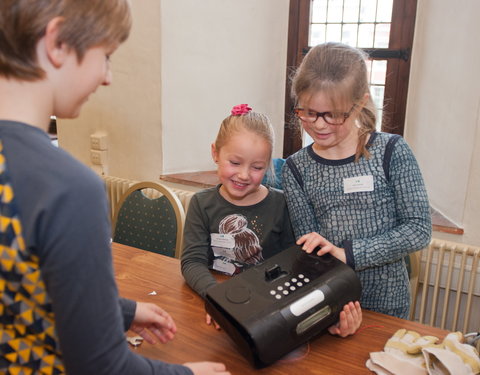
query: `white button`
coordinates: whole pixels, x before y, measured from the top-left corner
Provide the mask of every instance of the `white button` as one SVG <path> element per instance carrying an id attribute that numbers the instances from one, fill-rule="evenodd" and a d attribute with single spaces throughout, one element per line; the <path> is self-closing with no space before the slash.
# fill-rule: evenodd
<path id="1" fill-rule="evenodd" d="M 284 295 L 288 295 L 290 293 L 286 290 L 284 290 L 283 293 Z"/>
<path id="2" fill-rule="evenodd" d="M 299 274 L 298 277 L 300 278 L 304 278 L 304 275 L 303 274 Z"/>
<path id="3" fill-rule="evenodd" d="M 297 289 L 293 286 L 292 285 L 289 289 L 293 291 Z"/>
<path id="4" fill-rule="evenodd" d="M 283 288 L 282 286 L 278 286 L 277 289 L 278 290 L 280 291 L 284 289 Z"/>
<path id="5" fill-rule="evenodd" d="M 308 283 L 310 280 L 307 278 L 305 278 L 304 281 L 306 283 Z"/>
<path id="6" fill-rule="evenodd" d="M 303 286 L 303 283 L 299 282 L 297 284 L 298 288 L 299 287 Z"/>
<path id="7" fill-rule="evenodd" d="M 286 281 L 288 282 L 286 282 L 283 284 L 287 287 L 290 286 L 290 282 Z"/>
<path id="8" fill-rule="evenodd" d="M 282 297 L 283 296 L 276 294 L 278 295 L 275 295 L 276 300 L 277 299 L 281 299 Z"/>
<path id="9" fill-rule="evenodd" d="M 277 294 L 276 293 L 276 291 L 274 290 L 270 290 L 270 294 L 273 295 Z"/>
<path id="10" fill-rule="evenodd" d="M 295 283 L 297 280 L 296 278 L 292 278 L 291 281 Z"/>

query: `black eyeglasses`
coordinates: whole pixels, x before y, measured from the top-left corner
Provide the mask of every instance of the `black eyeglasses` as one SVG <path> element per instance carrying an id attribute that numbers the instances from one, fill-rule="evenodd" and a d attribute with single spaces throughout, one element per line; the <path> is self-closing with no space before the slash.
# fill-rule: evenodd
<path id="1" fill-rule="evenodd" d="M 302 121 L 310 123 L 313 123 L 317 121 L 319 117 L 322 117 L 325 122 L 331 125 L 342 125 L 351 114 L 356 105 L 355 103 L 348 112 L 318 112 L 297 107 L 298 108 L 294 108 L 294 112 L 296 116 Z"/>

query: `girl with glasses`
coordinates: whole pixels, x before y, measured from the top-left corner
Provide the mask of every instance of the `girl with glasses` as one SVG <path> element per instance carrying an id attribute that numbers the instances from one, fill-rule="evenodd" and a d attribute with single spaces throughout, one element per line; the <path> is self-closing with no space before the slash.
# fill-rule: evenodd
<path id="1" fill-rule="evenodd" d="M 410 303 L 409 280 L 404 258 L 427 245 L 431 238 L 431 222 L 428 199 L 420 169 L 412 152 L 404 139 L 397 135 L 375 132 L 376 112 L 370 93 L 364 52 L 341 43 L 327 43 L 311 48 L 293 78 L 292 95 L 297 103 L 294 112 L 304 130 L 314 142 L 288 158 L 282 173 L 283 188 L 297 242 L 307 252 L 330 253 L 353 268 L 361 280 L 363 289 L 361 303 L 363 308 L 403 318 L 408 317 Z"/>

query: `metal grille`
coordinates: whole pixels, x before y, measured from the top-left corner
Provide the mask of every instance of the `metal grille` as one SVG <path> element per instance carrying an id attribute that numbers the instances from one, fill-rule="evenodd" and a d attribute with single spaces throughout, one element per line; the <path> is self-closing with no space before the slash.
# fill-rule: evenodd
<path id="1" fill-rule="evenodd" d="M 428 247 L 421 252 L 421 263 L 418 279 L 413 286 L 413 301 L 411 315 L 411 319 L 426 324 L 453 331 L 460 331 L 464 333 L 476 331 L 480 328 L 480 285 L 479 270 L 480 247 L 469 246 L 464 244 L 434 239 Z"/>

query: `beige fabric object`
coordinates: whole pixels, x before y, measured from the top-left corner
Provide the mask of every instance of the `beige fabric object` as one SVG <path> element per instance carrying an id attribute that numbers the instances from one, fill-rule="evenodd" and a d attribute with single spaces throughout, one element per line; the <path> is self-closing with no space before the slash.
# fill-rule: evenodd
<path id="1" fill-rule="evenodd" d="M 464 338 L 461 332 L 455 332 L 447 335 L 440 346 L 433 347 L 429 347 L 422 350 L 425 359 L 426 365 L 430 375 L 472 375 L 480 373 L 480 359 L 477 350 L 472 346 L 464 343 Z"/>
<path id="2" fill-rule="evenodd" d="M 453 332 L 448 334 L 440 344 L 439 339 L 433 336 L 420 336 L 417 332 L 400 329 L 386 343 L 383 352 L 371 352 L 365 366 L 378 375 L 480 375 L 480 358 L 477 350 L 471 345 L 465 343 L 465 338 L 461 332 Z"/>
<path id="3" fill-rule="evenodd" d="M 442 348 L 424 348 L 423 351 L 425 360 L 429 375 L 467 375 L 472 374 L 472 371 L 468 372 L 464 363 L 459 356 Z"/>
<path id="4" fill-rule="evenodd" d="M 395 375 L 383 368 L 383 367 L 373 363 L 371 359 L 368 359 L 366 362 L 366 367 L 371 371 L 378 375 Z"/>
<path id="5" fill-rule="evenodd" d="M 397 355 L 387 352 L 371 352 L 370 355 L 370 361 L 377 367 L 379 367 L 386 371 L 385 374 L 400 375 L 427 375 L 426 369 L 420 365 L 409 361 L 404 358 L 396 356 Z M 377 372 L 377 374 L 382 374 L 381 372 Z"/>

